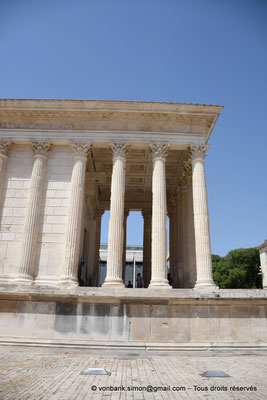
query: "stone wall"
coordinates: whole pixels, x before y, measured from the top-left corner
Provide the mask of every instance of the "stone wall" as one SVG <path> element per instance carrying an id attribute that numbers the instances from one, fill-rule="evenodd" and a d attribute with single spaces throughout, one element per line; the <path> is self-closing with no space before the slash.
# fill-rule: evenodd
<path id="1" fill-rule="evenodd" d="M 174 349 L 204 347 L 208 348 L 220 346 L 225 347 L 267 347 L 267 314 L 266 293 L 261 290 L 219 290 L 213 293 L 205 294 L 190 290 L 173 290 L 171 294 L 167 294 L 162 291 L 157 291 L 141 289 L 126 289 L 103 291 L 103 289 L 78 289 L 68 292 L 61 290 L 50 290 L 38 288 L 30 290 L 6 287 L 0 291 L 1 306 L 0 319 L 0 343 L 18 343 L 60 345 L 82 345 L 91 347 L 108 345 L 137 348 Z"/>
<path id="2" fill-rule="evenodd" d="M 18 272 L 19 260 L 22 235 L 26 212 L 26 207 L 29 190 L 33 159 L 32 149 L 29 144 L 24 146 L 14 146 L 10 152 L 9 158 L 7 164 L 6 179 L 4 183 L 3 192 L 0 208 L 0 274 L 4 276 L 13 275 Z"/>
<path id="3" fill-rule="evenodd" d="M 71 177 L 73 165 L 73 155 L 69 146 L 57 146 L 51 149 L 47 162 L 46 176 L 43 193 L 43 199 L 41 207 L 40 224 L 36 262 L 36 267 L 35 276 L 38 276 L 38 279 L 49 279 L 60 275 L 64 255 L 65 237 Z"/>

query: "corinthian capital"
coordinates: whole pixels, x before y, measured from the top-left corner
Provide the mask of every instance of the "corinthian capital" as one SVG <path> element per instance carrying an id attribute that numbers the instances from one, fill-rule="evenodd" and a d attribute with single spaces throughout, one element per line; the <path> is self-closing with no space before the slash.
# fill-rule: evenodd
<path id="1" fill-rule="evenodd" d="M 190 155 L 192 160 L 199 159 L 204 159 L 206 154 L 207 149 L 208 151 L 209 145 L 207 144 L 205 145 L 191 145 L 190 148 Z"/>
<path id="2" fill-rule="evenodd" d="M 33 149 L 34 155 L 38 155 L 47 156 L 48 153 L 50 149 L 51 145 L 51 143 L 50 142 L 32 141 L 31 143 L 33 147 Z"/>
<path id="3" fill-rule="evenodd" d="M 156 158 L 161 158 L 165 160 L 168 152 L 168 147 L 169 149 L 170 144 L 159 144 L 153 143 L 149 145 L 152 152 L 152 158 L 153 160 Z"/>
<path id="4" fill-rule="evenodd" d="M 7 156 L 8 154 L 8 152 L 11 146 L 12 142 L 11 140 L 0 140 L 0 154 Z"/>
<path id="5" fill-rule="evenodd" d="M 125 158 L 128 150 L 129 145 L 127 143 L 123 143 L 120 142 L 116 143 L 110 143 L 110 146 L 113 154 L 113 158 Z"/>
<path id="6" fill-rule="evenodd" d="M 90 150 L 91 145 L 90 143 L 78 142 L 73 142 L 75 143 L 71 143 L 71 147 L 74 154 L 76 156 L 86 157 L 87 158 L 89 150 Z"/>

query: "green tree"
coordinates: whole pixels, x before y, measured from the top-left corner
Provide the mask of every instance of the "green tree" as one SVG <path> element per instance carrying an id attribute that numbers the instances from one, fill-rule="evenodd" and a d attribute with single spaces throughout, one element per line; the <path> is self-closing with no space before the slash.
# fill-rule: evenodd
<path id="1" fill-rule="evenodd" d="M 259 274 L 259 268 L 260 262 L 258 250 L 255 248 L 250 248 L 246 249 L 238 249 L 230 251 L 224 258 L 216 255 L 212 255 L 214 282 L 221 288 L 242 288 L 246 289 L 253 288 L 261 288 L 261 277 Z"/>

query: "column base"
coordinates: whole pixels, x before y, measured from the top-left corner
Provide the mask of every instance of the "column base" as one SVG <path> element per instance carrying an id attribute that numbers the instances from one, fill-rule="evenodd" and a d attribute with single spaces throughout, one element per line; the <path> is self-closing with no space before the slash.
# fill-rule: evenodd
<path id="1" fill-rule="evenodd" d="M 37 276 L 34 281 L 34 284 L 40 286 L 59 286 L 61 282 L 59 279 L 55 279 L 55 277 L 48 277 L 50 276 L 44 277 L 39 277 Z"/>
<path id="2" fill-rule="evenodd" d="M 61 277 L 58 283 L 60 286 L 71 287 L 77 287 L 79 283 L 78 282 L 77 278 L 64 276 L 61 276 Z"/>
<path id="3" fill-rule="evenodd" d="M 31 284 L 35 283 L 33 281 L 33 277 L 30 275 L 28 275 L 20 274 L 16 276 L 14 280 L 16 284 L 17 283 Z"/>
<path id="4" fill-rule="evenodd" d="M 160 279 L 152 279 L 148 287 L 148 289 L 172 289 L 172 286 L 170 286 L 168 281 L 167 279 L 163 279 L 159 278 Z"/>
<path id="5" fill-rule="evenodd" d="M 117 278 L 109 278 L 105 279 L 105 280 L 102 286 L 103 287 L 118 287 L 125 288 L 125 286 L 122 280 L 123 279 Z"/>
<path id="6" fill-rule="evenodd" d="M 195 285 L 194 288 L 195 289 L 214 289 L 218 288 L 215 284 L 213 280 L 212 279 L 209 279 L 205 280 L 198 280 Z"/>

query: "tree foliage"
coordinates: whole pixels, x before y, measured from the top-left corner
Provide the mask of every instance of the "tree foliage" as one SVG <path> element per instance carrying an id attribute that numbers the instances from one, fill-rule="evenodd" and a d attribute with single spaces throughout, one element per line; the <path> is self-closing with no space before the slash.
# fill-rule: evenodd
<path id="1" fill-rule="evenodd" d="M 213 275 L 216 285 L 223 289 L 224 288 L 232 289 L 237 288 L 249 289 L 250 288 L 261 288 L 261 277 L 259 274 L 259 268 L 260 262 L 258 249 L 254 248 L 250 248 L 246 249 L 238 249 L 230 251 L 224 258 L 217 255 L 212 255 L 213 271 Z"/>

